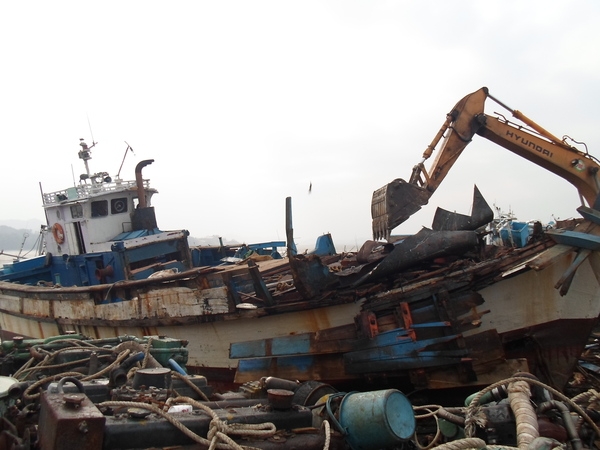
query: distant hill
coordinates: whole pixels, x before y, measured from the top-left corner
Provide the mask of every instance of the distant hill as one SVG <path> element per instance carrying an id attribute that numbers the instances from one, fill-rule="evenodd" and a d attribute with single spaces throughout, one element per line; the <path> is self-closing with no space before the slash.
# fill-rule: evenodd
<path id="1" fill-rule="evenodd" d="M 199 238 L 188 236 L 188 241 L 190 246 L 210 246 L 215 247 L 220 246 L 219 236 L 217 235 L 207 237 Z M 222 237 L 222 245 L 230 245 L 232 246 L 241 245 L 241 243 L 235 240 L 230 240 Z"/>
<path id="2" fill-rule="evenodd" d="M 39 235 L 40 230 L 39 225 L 35 228 L 15 228 L 4 225 L 0 225 L 0 250 L 5 250 L 7 251 L 20 249 L 23 244 L 23 251 L 28 251 L 34 247 Z"/>
<path id="3" fill-rule="evenodd" d="M 40 220 L 36 219 L 22 220 L 6 219 L 8 220 L 1 219 L 0 222 L 0 226 L 5 226 L 13 228 L 19 230 L 23 229 L 24 230 L 30 230 L 36 233 L 38 233 L 42 224 L 44 224 Z"/>

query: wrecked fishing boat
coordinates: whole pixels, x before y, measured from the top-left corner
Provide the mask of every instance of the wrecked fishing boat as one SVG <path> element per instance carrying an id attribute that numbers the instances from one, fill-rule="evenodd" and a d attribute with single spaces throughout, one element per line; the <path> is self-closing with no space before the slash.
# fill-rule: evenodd
<path id="1" fill-rule="evenodd" d="M 510 448 L 596 448 L 600 434 L 597 390 L 582 388 L 569 397 L 541 382 L 530 373 L 518 373 L 477 390 L 471 389 L 455 403 L 441 397 L 424 404 L 397 389 L 340 391 L 336 387 L 314 380 L 300 382 L 270 376 L 242 384 L 237 390 L 217 391 L 204 376 L 187 374 L 185 342 L 158 336 L 145 337 L 123 336 L 95 341 L 73 334 L 38 340 L 19 340 L 2 344 L 0 359 L 2 373 L 11 372 L 12 376 L 0 375 L 0 427 L 3 448 L 59 450 L 75 448 L 117 450 L 169 448 L 192 449 L 198 448 L 265 449 L 285 448 L 357 450 L 395 449 L 408 447 L 481 448 L 494 445 Z"/>
<path id="2" fill-rule="evenodd" d="M 286 259 L 246 258 L 244 263 L 224 266 L 209 263 L 198 248 L 189 248 L 186 231 L 160 231 L 149 199 L 156 192 L 140 174 L 149 161 L 139 163 L 134 182 L 112 179 L 105 173 L 83 175 L 78 186 L 43 195 L 49 225 L 45 231 L 47 253 L 42 257 L 6 266 L 0 275 L 0 327 L 5 341 L 16 337 L 41 338 L 72 332 L 98 339 L 122 335 L 165 336 L 188 341 L 190 373 L 203 374 L 213 380 L 240 384 L 269 375 L 287 379 L 340 383 L 401 381 L 414 387 L 443 388 L 491 383 L 519 371 L 532 373 L 559 389 L 567 379 L 600 313 L 597 244 L 598 216 L 596 173 L 600 167 L 594 158 L 548 135 L 483 114 L 487 88 L 460 100 L 424 156 L 425 160 L 445 134 L 434 170 L 425 171 L 422 163 L 416 166 L 410 181 L 397 180 L 374 193 L 372 209 L 374 238 L 354 254 L 335 254 L 330 236 L 322 236 L 325 250 L 302 256 L 294 252 L 291 199 L 286 202 Z M 495 216 L 476 189 L 472 216 L 462 216 L 439 210 L 431 229 L 396 239 L 390 231 L 426 203 L 466 144 L 477 133 L 549 169 L 574 184 L 588 204 L 579 208 L 583 218 L 559 224 L 552 230 L 513 221 L 503 228 L 489 228 Z M 79 156 L 87 165 L 90 149 L 84 144 Z M 487 238 L 496 233 L 501 246 L 491 244 Z"/>
<path id="3" fill-rule="evenodd" d="M 292 287 L 292 275 L 286 276 L 287 263 L 278 252 L 288 245 L 280 241 L 237 246 L 189 247 L 187 230 L 163 231 L 158 226 L 151 198 L 157 192 L 142 175 L 142 170 L 154 160 L 145 160 L 136 165 L 135 180 L 114 179 L 106 172 L 91 173 L 89 166 L 92 150 L 82 139 L 78 155 L 86 167 L 77 185 L 56 192 L 42 193 L 47 225 L 42 229 L 45 251 L 43 255 L 5 265 L 0 272 L 0 327 L 2 340 L 9 340 L 14 337 L 43 338 L 73 332 L 99 339 L 123 335 L 166 335 L 190 341 L 191 367 L 201 368 L 212 376 L 231 381 L 236 362 L 229 359 L 229 343 L 237 339 L 248 340 L 288 334 L 292 329 L 306 332 L 350 322 L 357 311 L 355 304 L 339 305 L 313 304 L 308 308 Z M 336 252 L 330 235 L 318 238 L 314 253 L 325 255 Z M 257 318 L 279 312 L 281 293 L 296 313 L 256 322 Z"/>
<path id="4" fill-rule="evenodd" d="M 482 88 L 458 102 L 414 169 L 408 182 L 398 178 L 372 194 L 373 241 L 365 244 L 354 259 L 342 260 L 335 273 L 323 269 L 318 258 L 293 257 L 291 264 L 313 265 L 320 277 L 312 277 L 309 295 L 331 300 L 349 298 L 361 304 L 361 310 L 353 324 L 252 342 L 237 342 L 231 345 L 231 356 L 240 359 L 235 380 L 241 382 L 268 371 L 275 376 L 323 379 L 334 374 L 343 379 L 387 380 L 404 374 L 412 386 L 424 388 L 447 388 L 494 381 L 516 371 L 531 371 L 558 389 L 564 386 L 600 312 L 600 259 L 600 212 L 598 172 L 600 167 L 596 158 L 565 143 L 519 112 L 506 107 Z M 511 220 L 494 222 L 494 213 L 476 187 L 470 217 L 438 208 L 431 228 L 396 241 L 390 232 L 428 202 L 458 157 L 476 134 L 549 170 L 576 186 L 584 203 L 577 210 L 583 217 L 557 224 L 548 230 L 539 222 L 530 224 Z M 509 110 L 522 124 L 484 114 L 484 104 L 488 97 Z M 432 167 L 427 171 L 423 164 L 440 144 Z M 488 245 L 503 241 L 507 246 Z"/>

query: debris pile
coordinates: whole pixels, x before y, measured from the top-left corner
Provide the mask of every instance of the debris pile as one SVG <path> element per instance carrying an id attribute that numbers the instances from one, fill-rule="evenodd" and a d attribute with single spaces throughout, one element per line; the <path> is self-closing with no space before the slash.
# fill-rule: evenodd
<path id="1" fill-rule="evenodd" d="M 186 374 L 185 342 L 157 336 L 140 338 L 129 336 L 100 340 L 90 340 L 82 336 L 68 335 L 45 340 L 17 340 L 3 343 L 2 371 L 15 371 L 0 378 L 3 391 L 0 400 L 2 437 L 2 448 L 27 450 L 76 448 L 95 449 L 203 448 L 316 449 L 481 448 L 492 445 L 523 448 L 597 448 L 600 443 L 600 393 L 573 379 L 580 392 L 571 398 L 540 381 L 529 373 L 520 373 L 473 392 L 458 406 L 432 402 L 420 404 L 397 389 L 340 392 L 335 387 L 316 381 L 301 382 L 271 377 L 242 384 L 237 391 L 216 393 L 203 376 Z M 581 367 L 597 345 L 595 341 L 582 357 Z"/>

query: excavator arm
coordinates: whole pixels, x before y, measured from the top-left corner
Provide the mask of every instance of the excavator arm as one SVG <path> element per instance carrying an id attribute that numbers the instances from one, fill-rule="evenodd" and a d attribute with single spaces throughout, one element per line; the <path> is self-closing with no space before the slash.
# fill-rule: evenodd
<path id="1" fill-rule="evenodd" d="M 392 229 L 402 223 L 426 204 L 448 173 L 464 149 L 477 134 L 550 171 L 570 182 L 577 188 L 581 196 L 590 206 L 594 204 L 600 190 L 597 175 L 600 165 L 594 157 L 567 144 L 553 135 L 518 111 L 509 108 L 489 94 L 488 89 L 484 87 L 462 98 L 447 115 L 446 120 L 430 144 L 423 153 L 422 159 L 413 169 L 409 182 L 397 179 L 374 192 L 371 205 L 373 233 L 374 239 L 388 239 Z M 503 118 L 490 116 L 484 113 L 485 102 L 487 98 L 494 100 L 527 126 L 514 124 Z M 431 157 L 441 141 L 435 160 L 429 170 L 425 169 L 424 162 Z"/>

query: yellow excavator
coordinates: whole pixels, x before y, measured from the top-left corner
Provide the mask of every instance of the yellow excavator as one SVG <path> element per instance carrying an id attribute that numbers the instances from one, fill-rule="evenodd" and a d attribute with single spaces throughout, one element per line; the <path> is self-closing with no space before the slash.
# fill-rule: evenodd
<path id="1" fill-rule="evenodd" d="M 599 161 L 591 155 L 566 143 L 567 135 L 561 140 L 518 111 L 510 108 L 492 96 L 487 88 L 484 87 L 462 98 L 447 115 L 446 120 L 423 154 L 421 162 L 414 166 L 409 181 L 397 179 L 374 192 L 371 204 L 373 236 L 374 240 L 389 239 L 391 231 L 428 203 L 429 199 L 441 183 L 466 146 L 470 143 L 475 133 L 546 169 L 572 183 L 577 189 L 583 203 L 593 206 L 600 191 L 598 176 L 600 165 Z M 507 110 L 524 125 L 513 123 L 501 116 L 495 117 L 484 114 L 484 103 L 489 98 Z M 442 142 L 432 166 L 427 171 L 423 164 L 433 153 L 440 141 Z"/>

